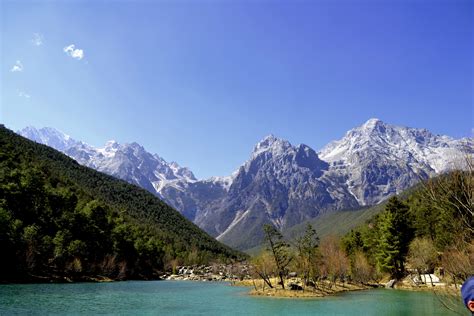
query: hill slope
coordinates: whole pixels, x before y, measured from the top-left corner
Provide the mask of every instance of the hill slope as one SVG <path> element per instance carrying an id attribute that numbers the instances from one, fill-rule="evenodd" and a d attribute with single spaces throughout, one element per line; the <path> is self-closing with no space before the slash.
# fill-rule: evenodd
<path id="1" fill-rule="evenodd" d="M 0 248 L 4 258 L 0 264 L 0 280 L 15 280 L 57 276 L 79 279 L 100 275 L 115 278 L 153 278 L 156 272 L 176 263 L 202 263 L 210 260 L 238 258 L 241 254 L 218 242 L 152 194 L 136 186 L 80 165 L 76 161 L 53 149 L 30 141 L 1 126 L 0 131 Z"/>
<path id="2" fill-rule="evenodd" d="M 320 238 L 331 235 L 342 236 L 346 234 L 351 230 L 359 227 L 365 224 L 374 218 L 374 216 L 384 211 L 388 201 L 386 200 L 378 204 L 370 207 L 363 207 L 356 210 L 344 210 L 337 212 L 327 213 L 294 226 L 285 231 L 284 230 L 284 235 L 290 240 L 294 239 L 303 233 L 307 225 L 310 224 L 315 228 Z M 418 184 L 397 195 L 400 199 L 406 200 L 407 199 L 416 192 L 420 190 L 420 184 Z"/>

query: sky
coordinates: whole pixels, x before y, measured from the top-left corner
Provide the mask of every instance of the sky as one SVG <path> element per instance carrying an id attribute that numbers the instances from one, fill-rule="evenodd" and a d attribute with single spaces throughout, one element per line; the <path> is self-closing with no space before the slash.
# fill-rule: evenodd
<path id="1" fill-rule="evenodd" d="M 422 128 L 457 138 L 471 136 L 473 128 L 474 73 L 474 2 L 470 0 L 398 0 L 272 1 L 268 0 L 120 1 L 0 1 L 0 121 L 10 129 L 17 130 L 27 126 L 56 128 L 79 140 L 99 147 L 112 138 L 121 143 L 136 141 L 147 150 L 191 169 L 198 178 L 228 175 L 248 158 L 255 144 L 266 135 L 273 134 L 296 144 L 304 143 L 317 150 L 373 117 L 391 124 Z"/>

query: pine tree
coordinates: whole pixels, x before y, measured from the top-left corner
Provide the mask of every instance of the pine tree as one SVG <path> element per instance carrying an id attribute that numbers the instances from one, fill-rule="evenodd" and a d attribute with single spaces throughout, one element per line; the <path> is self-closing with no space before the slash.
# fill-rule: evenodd
<path id="1" fill-rule="evenodd" d="M 408 206 L 395 197 L 393 197 L 388 202 L 386 206 L 385 213 L 381 216 L 379 224 L 379 234 L 378 250 L 376 253 L 376 257 L 379 268 L 381 271 L 390 272 L 393 277 L 400 277 L 403 275 L 405 258 L 407 254 L 409 244 L 413 236 L 413 234 L 408 214 Z"/>
<path id="2" fill-rule="evenodd" d="M 289 244 L 284 240 L 282 235 L 273 225 L 265 224 L 263 228 L 265 235 L 265 239 L 268 243 L 269 249 L 273 255 L 273 256 L 282 287 L 284 290 L 284 278 L 287 273 L 287 268 L 292 259 L 289 253 Z"/>
<path id="3" fill-rule="evenodd" d="M 303 271 L 303 275 L 304 283 L 305 285 L 310 277 L 310 272 L 312 264 L 312 259 L 316 258 L 314 257 L 319 243 L 319 238 L 315 230 L 312 225 L 308 223 L 305 231 L 304 235 L 300 237 L 296 240 L 298 252 L 299 254 L 301 267 Z"/>

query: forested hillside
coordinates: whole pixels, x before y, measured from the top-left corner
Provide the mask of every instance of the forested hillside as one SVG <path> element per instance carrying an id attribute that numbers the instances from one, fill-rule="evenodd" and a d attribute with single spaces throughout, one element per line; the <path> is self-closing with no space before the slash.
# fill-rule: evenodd
<path id="1" fill-rule="evenodd" d="M 389 200 L 386 200 L 378 204 L 370 207 L 365 207 L 355 210 L 346 210 L 324 214 L 315 218 L 294 226 L 287 230 L 282 232 L 286 239 L 295 239 L 301 236 L 309 223 L 318 233 L 318 235 L 321 239 L 327 236 L 335 236 L 342 237 L 352 230 L 357 228 L 365 224 L 374 218 L 378 214 L 384 211 Z M 424 184 L 420 183 L 400 193 L 397 197 L 403 200 L 407 199 L 415 192 L 420 191 L 423 185 Z"/>
<path id="2" fill-rule="evenodd" d="M 113 279 L 150 278 L 156 277 L 157 273 L 178 264 L 205 263 L 218 260 L 225 261 L 240 258 L 241 254 L 219 243 L 162 201 L 143 189 L 80 165 L 72 159 L 54 149 L 30 141 L 1 126 L 0 131 L 0 249 L 2 256 L 0 263 L 0 280 L 36 280 L 56 278 L 61 279 L 67 278 L 81 280 L 96 277 L 108 277 Z"/>
<path id="3" fill-rule="evenodd" d="M 265 235 L 266 249 L 254 258 L 255 276 L 261 278 L 270 288 L 276 285 L 270 282 L 272 277 L 279 277 L 282 284 L 289 271 L 296 271 L 291 274 L 301 276 L 301 286 L 319 290 L 330 282 L 334 287 L 337 282 L 352 282 L 364 284 L 391 279 L 401 280 L 410 274 L 413 281 L 413 275 L 437 272 L 443 283 L 457 285 L 474 273 L 474 165 L 471 157 L 466 157 L 466 169 L 453 171 L 423 182 L 399 196 L 393 197 L 379 207 L 355 212 L 344 212 L 348 218 L 336 217 L 328 217 L 321 222 L 332 223 L 333 235 L 327 229 L 323 230 L 318 222 L 306 222 L 306 229 L 299 227 L 299 232 L 283 236 L 276 228 L 269 225 L 261 228 Z M 339 238 L 343 230 L 352 225 L 351 220 L 359 222 L 367 216 L 371 217 Z M 452 295 L 457 302 L 458 289 Z M 338 227 L 337 220 L 341 220 L 342 224 Z"/>
<path id="4" fill-rule="evenodd" d="M 467 171 L 456 170 L 425 182 L 409 194 L 406 199 L 391 198 L 388 202 L 384 211 L 376 215 L 366 224 L 350 232 L 344 237 L 343 242 L 347 253 L 352 257 L 356 253 L 363 254 L 373 266 L 377 267 L 380 272 L 386 272 L 396 277 L 404 276 L 407 266 L 421 273 L 430 272 L 437 266 L 443 267 L 447 275 L 454 280 L 462 280 L 474 273 L 474 219 L 473 215 L 474 205 L 474 180 L 472 160 L 467 158 Z"/>

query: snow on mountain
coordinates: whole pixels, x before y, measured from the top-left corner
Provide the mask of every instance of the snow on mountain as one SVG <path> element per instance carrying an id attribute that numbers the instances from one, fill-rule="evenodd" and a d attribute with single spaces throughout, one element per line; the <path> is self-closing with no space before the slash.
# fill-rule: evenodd
<path id="1" fill-rule="evenodd" d="M 292 146 L 288 141 L 275 137 L 272 133 L 256 144 L 252 153 L 251 158 L 252 159 L 264 152 L 271 152 L 272 155 L 277 156 L 282 154 Z"/>
<path id="2" fill-rule="evenodd" d="M 460 166 L 459 162 L 465 155 L 474 153 L 473 139 L 464 139 L 456 140 L 447 136 L 435 135 L 425 129 L 419 129 L 389 125 L 377 119 L 370 119 L 364 124 L 347 132 L 342 139 L 329 144 L 318 153 L 306 145 L 293 146 L 288 141 L 269 135 L 256 145 L 248 160 L 237 170 L 227 194 L 195 216 L 195 223 L 225 243 L 241 249 L 246 249 L 256 245 L 262 240 L 261 226 L 266 223 L 270 223 L 283 230 L 307 219 L 329 211 L 356 208 L 361 206 L 377 204 L 391 196 L 407 189 L 421 180 Z"/>
<path id="3" fill-rule="evenodd" d="M 61 151 L 63 151 L 68 148 L 79 144 L 80 142 L 73 140 L 70 136 L 58 131 L 54 128 L 46 127 L 39 129 L 30 126 L 23 129 L 22 132 L 24 136 L 32 140 L 49 146 Z"/>
<path id="4" fill-rule="evenodd" d="M 219 176 L 215 176 L 211 177 L 208 179 L 202 180 L 202 182 L 207 183 L 211 183 L 215 185 L 222 186 L 220 187 L 224 188 L 227 192 L 230 187 L 234 179 L 235 175 L 235 173 L 230 176 L 221 177 Z"/>
<path id="5" fill-rule="evenodd" d="M 81 164 L 117 177 L 138 185 L 161 197 L 160 191 L 166 186 L 175 185 L 179 188 L 179 181 L 190 182 L 197 181 L 193 174 L 188 168 L 184 168 L 180 166 L 175 162 L 168 163 L 158 155 L 147 152 L 142 146 L 135 142 L 128 144 L 120 144 L 114 140 L 108 141 L 103 148 L 97 148 L 73 139 L 69 136 L 53 128 L 45 128 L 37 129 L 33 127 L 28 127 L 17 132 L 17 133 L 34 141 L 48 145 L 67 154 Z"/>
<path id="6" fill-rule="evenodd" d="M 263 237 L 262 224 L 270 223 L 283 230 L 322 213 L 375 204 L 414 185 L 419 181 L 459 166 L 459 161 L 467 154 L 474 154 L 474 142 L 472 138 L 458 139 L 433 134 L 427 130 L 390 125 L 376 119 L 370 119 L 366 123 L 347 132 L 342 139 L 331 142 L 318 153 L 308 146 L 303 144 L 294 146 L 285 140 L 269 135 L 256 144 L 248 159 L 230 176 L 197 180 L 189 169 L 181 167 L 175 162 L 167 162 L 156 154 L 151 154 L 137 143 L 125 144 L 109 141 L 101 148 L 96 148 L 74 139 L 52 128 L 37 129 L 29 127 L 17 132 L 24 136 L 62 151 L 82 164 L 141 186 L 160 197 L 200 227 L 223 242 L 240 249 L 247 249 L 259 244 Z"/>
<path id="7" fill-rule="evenodd" d="M 357 202 L 349 192 L 337 184 L 337 180 L 325 175 L 329 164 L 319 159 L 315 151 L 306 145 L 293 146 L 288 141 L 269 135 L 256 145 L 248 160 L 233 174 L 233 180 L 226 194 L 213 201 L 195 216 L 195 223 L 223 242 L 238 248 L 248 248 L 258 245 L 262 237 L 262 224 L 270 223 L 281 229 L 284 229 L 325 212 L 340 209 L 358 207 Z"/>
<path id="8" fill-rule="evenodd" d="M 457 167 L 462 159 L 466 150 L 472 154 L 473 148 L 473 140 L 468 138 L 456 140 L 447 136 L 435 135 L 425 129 L 419 129 L 389 125 L 378 119 L 370 119 L 364 124 L 347 132 L 345 136 L 341 139 L 330 143 L 319 152 L 321 159 L 330 163 L 329 173 L 339 174 L 346 179 L 345 183 L 361 205 L 368 205 L 377 203 L 389 196 L 400 192 L 424 178 L 438 174 Z"/>

